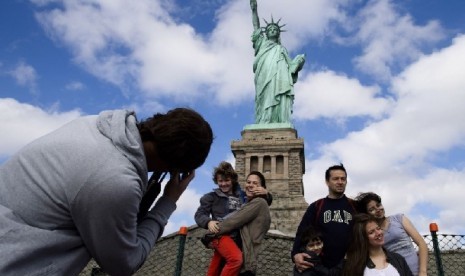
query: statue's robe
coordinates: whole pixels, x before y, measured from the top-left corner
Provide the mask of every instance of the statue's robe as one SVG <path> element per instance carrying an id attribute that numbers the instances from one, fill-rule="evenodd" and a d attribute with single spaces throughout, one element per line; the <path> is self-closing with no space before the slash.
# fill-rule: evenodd
<path id="1" fill-rule="evenodd" d="M 252 40 L 255 53 L 255 58 L 253 68 L 255 75 L 255 88 L 256 92 L 255 101 L 255 120 L 256 124 L 271 123 L 289 123 L 292 111 L 294 96 L 293 85 L 297 79 L 297 70 L 293 73 L 293 65 L 286 48 L 279 44 L 267 39 L 260 29 L 256 29 L 252 35 Z"/>

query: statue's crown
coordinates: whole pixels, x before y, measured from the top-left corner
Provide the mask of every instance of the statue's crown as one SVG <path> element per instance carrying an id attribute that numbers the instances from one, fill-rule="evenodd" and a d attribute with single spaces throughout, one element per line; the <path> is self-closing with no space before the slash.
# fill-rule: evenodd
<path id="1" fill-rule="evenodd" d="M 270 23 L 265 20 L 267 19 L 263 19 L 266 24 L 266 27 L 264 29 L 265 33 L 267 31 L 269 27 L 274 26 L 276 26 L 281 34 L 282 31 L 283 32 L 285 32 L 285 30 L 281 29 L 287 24 L 279 25 L 280 20 L 281 22 L 281 18 L 276 22 L 274 22 L 273 16 L 271 16 L 271 21 Z"/>

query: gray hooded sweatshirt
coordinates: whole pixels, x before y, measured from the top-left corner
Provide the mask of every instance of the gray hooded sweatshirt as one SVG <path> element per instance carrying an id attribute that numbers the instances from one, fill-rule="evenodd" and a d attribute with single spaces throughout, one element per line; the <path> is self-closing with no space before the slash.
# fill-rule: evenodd
<path id="1" fill-rule="evenodd" d="M 146 161 L 140 136 L 136 126 L 136 119 L 134 113 L 127 111 L 105 111 L 97 116 L 82 117 L 71 122 L 55 131 L 32 142 L 13 156 L 0 167 L 0 275 L 78 275 L 92 257 L 110 275 L 130 275 L 140 268 L 148 256 L 156 241 L 160 237 L 168 219 L 176 207 L 175 202 L 162 196 L 144 219 L 138 225 L 137 216 L 140 202 L 147 188 L 147 172 Z"/>

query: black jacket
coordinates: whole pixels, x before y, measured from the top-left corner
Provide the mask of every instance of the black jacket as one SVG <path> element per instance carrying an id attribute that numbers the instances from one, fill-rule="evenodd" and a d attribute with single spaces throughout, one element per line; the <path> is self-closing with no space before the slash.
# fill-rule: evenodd
<path id="1" fill-rule="evenodd" d="M 383 248 L 384 251 L 386 255 L 386 261 L 392 265 L 398 272 L 400 276 L 413 276 L 413 274 L 404 258 L 400 255 L 396 253 L 388 251 Z M 338 276 L 342 274 L 342 270 L 346 261 L 344 258 L 344 260 L 340 262 L 337 266 L 330 270 L 328 275 L 333 276 Z M 369 257 L 368 258 L 366 262 L 366 267 L 371 269 L 376 267 L 375 266 L 375 265 Z"/>
<path id="2" fill-rule="evenodd" d="M 400 275 L 401 276 L 413 276 L 413 274 L 404 258 L 400 255 L 396 253 L 388 251 L 383 248 L 384 251 L 386 255 L 387 262 L 391 264 L 397 270 Z M 370 258 L 368 258 L 366 266 L 369 268 L 374 268 L 375 266 L 373 262 L 372 262 Z"/>

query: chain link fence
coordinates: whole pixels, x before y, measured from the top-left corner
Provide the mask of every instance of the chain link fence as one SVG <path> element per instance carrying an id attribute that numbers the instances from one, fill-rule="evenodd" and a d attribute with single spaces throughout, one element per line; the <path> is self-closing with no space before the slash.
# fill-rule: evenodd
<path id="1" fill-rule="evenodd" d="M 204 230 L 194 227 L 189 231 L 187 236 L 173 234 L 160 239 L 144 265 L 135 275 L 188 276 L 192 276 L 205 275 L 211 258 L 214 252 L 210 249 L 206 249 L 199 239 Z M 442 234 L 434 235 L 425 235 L 424 238 L 430 250 L 429 256 L 428 275 L 435 276 L 465 276 L 465 235 L 458 235 Z M 264 241 L 258 264 L 257 275 L 267 275 L 292 275 L 293 264 L 290 258 L 290 253 L 293 243 L 294 238 L 292 237 L 268 233 Z M 92 260 L 80 275 L 105 275 Z M 434 252 L 434 242 L 438 244 L 439 252 Z M 441 268 L 437 263 L 437 257 L 441 263 Z"/>
<path id="2" fill-rule="evenodd" d="M 428 275 L 436 275 L 440 276 L 444 275 L 449 276 L 465 276 L 465 235 L 445 234 L 438 234 L 432 233 L 432 235 L 425 235 L 423 236 L 429 248 L 429 252 Z M 436 247 L 433 245 L 436 241 L 439 251 L 433 249 Z"/>

